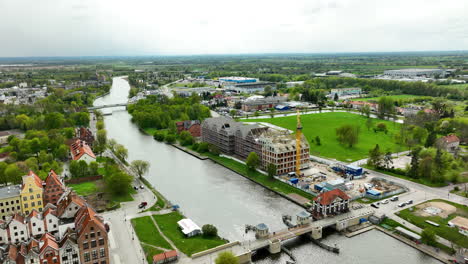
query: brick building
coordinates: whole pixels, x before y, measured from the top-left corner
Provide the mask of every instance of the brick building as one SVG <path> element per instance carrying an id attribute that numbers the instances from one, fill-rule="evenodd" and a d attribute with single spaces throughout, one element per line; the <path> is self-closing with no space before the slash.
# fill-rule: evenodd
<path id="1" fill-rule="evenodd" d="M 188 120 L 184 121 L 176 122 L 177 132 L 177 133 L 181 133 L 183 131 L 188 131 L 194 137 L 200 137 L 201 135 L 201 125 L 199 120 Z"/>
<path id="2" fill-rule="evenodd" d="M 50 204 L 56 205 L 59 198 L 61 197 L 65 190 L 65 186 L 59 178 L 55 171 L 51 170 L 48 175 L 45 181 L 43 199 L 45 204 L 52 203 Z"/>
<path id="3" fill-rule="evenodd" d="M 110 263 L 109 257 L 107 232 L 102 218 L 96 214 L 96 212 L 91 208 L 87 206 L 83 206 L 77 213 L 75 219 L 75 228 L 77 235 L 77 242 L 80 254 L 80 263 L 91 263 L 106 264 Z"/>
<path id="4" fill-rule="evenodd" d="M 313 199 L 312 210 L 312 215 L 316 218 L 320 218 L 325 217 L 331 215 L 335 215 L 350 211 L 349 210 L 350 197 L 344 192 L 340 189 L 336 189 L 329 191 L 321 193 Z"/>
<path id="5" fill-rule="evenodd" d="M 83 141 L 85 141 L 88 145 L 92 146 L 95 140 L 93 134 L 89 128 L 83 127 L 79 127 L 78 129 L 77 127 L 75 133 L 77 138 Z"/>

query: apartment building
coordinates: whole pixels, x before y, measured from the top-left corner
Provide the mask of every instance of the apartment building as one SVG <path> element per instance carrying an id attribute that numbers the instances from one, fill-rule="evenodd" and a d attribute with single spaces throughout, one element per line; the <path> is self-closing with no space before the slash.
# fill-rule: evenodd
<path id="1" fill-rule="evenodd" d="M 77 213 L 75 219 L 75 224 L 77 236 L 77 242 L 79 249 L 81 263 L 88 263 L 109 264 L 109 256 L 107 232 L 102 218 L 98 216 L 94 210 L 87 206 L 83 206 Z"/>
<path id="2" fill-rule="evenodd" d="M 235 150 L 235 134 L 238 127 L 242 124 L 230 118 L 224 117 L 214 117 L 205 119 L 202 124 L 202 132 L 201 130 L 202 141 L 212 144 L 218 147 L 222 153 L 230 154 L 234 154 Z"/>
<path id="3" fill-rule="evenodd" d="M 240 125 L 235 133 L 235 154 L 242 158 L 246 159 L 251 152 L 255 152 L 260 158 L 262 154 L 262 146 L 258 139 L 262 133 L 263 133 L 269 129 L 267 127 L 263 127 L 257 124 L 243 124 L 245 125 Z"/>
<path id="4" fill-rule="evenodd" d="M 59 177 L 55 172 L 56 171 L 51 170 L 48 175 L 45 181 L 43 199 L 45 204 L 52 203 L 50 204 L 57 205 L 58 200 L 62 195 L 65 191 L 65 186 Z"/>
<path id="5" fill-rule="evenodd" d="M 2 220 L 6 220 L 6 217 L 17 212 L 21 212 L 20 190 L 21 190 L 19 186 L 17 185 L 11 185 L 13 186 L 8 186 L 0 188 L 0 219 Z"/>

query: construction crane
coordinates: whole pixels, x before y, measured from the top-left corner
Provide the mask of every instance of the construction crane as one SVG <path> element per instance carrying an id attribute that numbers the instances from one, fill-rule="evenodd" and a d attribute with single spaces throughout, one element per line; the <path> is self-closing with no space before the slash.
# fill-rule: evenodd
<path id="1" fill-rule="evenodd" d="M 301 174 L 300 172 L 301 162 L 301 145 L 302 131 L 302 127 L 300 119 L 300 112 L 298 108 L 297 110 L 297 119 L 296 138 L 296 175 L 298 178 Z"/>

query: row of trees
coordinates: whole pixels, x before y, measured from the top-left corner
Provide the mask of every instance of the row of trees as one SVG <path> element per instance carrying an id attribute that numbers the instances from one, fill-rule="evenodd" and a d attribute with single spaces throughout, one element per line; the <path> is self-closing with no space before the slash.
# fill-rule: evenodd
<path id="1" fill-rule="evenodd" d="M 146 99 L 138 101 L 136 104 L 129 105 L 128 110 L 132 117 L 132 121 L 136 123 L 141 128 L 171 129 L 171 126 L 175 126 L 174 122 L 178 120 L 202 120 L 211 116 L 209 108 L 200 104 L 200 97 L 194 94 L 190 97 L 186 98 L 175 96 L 172 100 L 163 95 L 150 96 Z"/>

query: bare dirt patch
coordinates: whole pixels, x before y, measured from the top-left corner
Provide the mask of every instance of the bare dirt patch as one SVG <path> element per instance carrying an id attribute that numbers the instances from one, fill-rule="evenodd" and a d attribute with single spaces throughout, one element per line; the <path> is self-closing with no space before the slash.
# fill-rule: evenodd
<path id="1" fill-rule="evenodd" d="M 456 213 L 457 209 L 456 207 L 446 203 L 442 202 L 427 202 L 416 206 L 417 210 L 418 209 L 415 213 L 417 215 L 425 217 L 434 216 L 438 216 L 443 218 L 447 218 L 450 214 Z M 438 210 L 431 210 L 432 208 L 431 207 L 438 209 L 441 211 L 437 213 Z M 435 213 L 435 214 L 428 213 L 428 211 L 431 211 Z M 424 210 L 424 209 L 428 209 L 429 210 Z"/>

